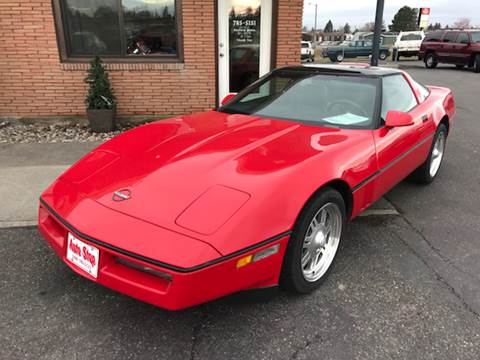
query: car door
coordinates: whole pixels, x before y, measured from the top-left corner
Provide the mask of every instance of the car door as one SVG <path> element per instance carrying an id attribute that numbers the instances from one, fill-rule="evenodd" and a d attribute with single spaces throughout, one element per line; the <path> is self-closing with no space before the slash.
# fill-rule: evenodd
<path id="1" fill-rule="evenodd" d="M 457 64 L 466 65 L 469 63 L 470 55 L 468 49 L 470 41 L 467 32 L 459 32 L 455 42 L 452 46 L 452 51 L 451 56 L 453 61 Z"/>
<path id="2" fill-rule="evenodd" d="M 408 175 L 426 160 L 431 142 L 431 124 L 433 120 L 430 114 L 424 112 L 423 106 L 419 106 L 418 98 L 404 74 L 396 74 L 382 77 L 382 85 L 381 118 L 385 119 L 389 110 L 408 112 L 412 117 L 414 121 L 413 125 L 402 127 L 387 128 L 382 121 L 381 126 L 373 131 L 377 155 L 378 171 L 375 187 L 375 197 L 380 197 Z"/>
<path id="3" fill-rule="evenodd" d="M 446 32 L 443 38 L 437 53 L 439 62 L 454 63 L 455 61 L 455 57 L 453 56 L 453 52 L 455 48 L 455 43 L 457 35 L 457 33 L 455 32 L 450 31 Z"/>

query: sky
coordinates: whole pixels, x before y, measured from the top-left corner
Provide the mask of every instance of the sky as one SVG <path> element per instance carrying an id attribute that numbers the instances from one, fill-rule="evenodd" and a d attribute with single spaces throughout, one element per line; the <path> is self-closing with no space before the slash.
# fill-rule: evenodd
<path id="1" fill-rule="evenodd" d="M 314 4 L 318 2 L 318 13 L 317 28 L 322 30 L 329 19 L 333 22 L 334 28 L 338 28 L 342 26 L 347 22 L 351 25 L 352 29 L 356 27 L 360 27 L 367 22 L 374 22 L 375 16 L 376 0 L 337 0 L 333 1 L 321 0 L 305 0 L 304 5 L 304 13 L 303 24 L 309 28 L 313 27 L 314 21 L 315 8 Z M 447 24 L 452 25 L 458 18 L 467 17 L 471 19 L 471 24 L 480 27 L 480 0 L 385 0 L 384 19 L 387 25 L 391 24 L 391 20 L 400 7 L 405 5 L 416 8 L 423 7 L 431 7 L 430 19 L 430 23 L 440 22 L 443 25 Z"/>

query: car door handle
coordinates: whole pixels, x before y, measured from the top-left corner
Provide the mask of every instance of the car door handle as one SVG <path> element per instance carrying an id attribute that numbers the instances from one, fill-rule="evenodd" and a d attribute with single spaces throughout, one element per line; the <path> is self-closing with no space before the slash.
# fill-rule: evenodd
<path id="1" fill-rule="evenodd" d="M 423 123 L 427 121 L 428 121 L 429 117 L 427 114 L 426 114 L 422 116 L 421 119 Z"/>

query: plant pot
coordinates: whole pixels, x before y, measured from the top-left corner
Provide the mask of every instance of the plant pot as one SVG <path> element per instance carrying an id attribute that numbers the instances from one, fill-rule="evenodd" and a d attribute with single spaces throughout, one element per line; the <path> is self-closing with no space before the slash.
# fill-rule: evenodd
<path id="1" fill-rule="evenodd" d="M 108 132 L 115 130 L 116 116 L 116 109 L 87 109 L 87 115 L 90 127 L 92 131 L 97 133 Z"/>

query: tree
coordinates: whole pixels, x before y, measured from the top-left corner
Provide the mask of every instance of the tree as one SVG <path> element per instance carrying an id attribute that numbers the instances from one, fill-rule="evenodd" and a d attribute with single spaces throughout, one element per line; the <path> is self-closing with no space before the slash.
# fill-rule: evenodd
<path id="1" fill-rule="evenodd" d="M 467 29 L 471 27 L 471 20 L 468 18 L 465 17 L 457 19 L 454 24 L 454 28 L 465 29 Z"/>
<path id="2" fill-rule="evenodd" d="M 328 33 L 333 32 L 333 24 L 331 20 L 329 20 L 326 25 L 324 29 L 324 32 Z"/>
<path id="3" fill-rule="evenodd" d="M 374 32 L 375 22 L 366 22 L 361 28 L 360 26 L 360 31 L 365 32 Z"/>
<path id="4" fill-rule="evenodd" d="M 351 28 L 349 24 L 347 23 L 346 23 L 343 28 L 343 32 L 347 34 L 350 34 L 351 32 Z"/>
<path id="5" fill-rule="evenodd" d="M 392 24 L 389 27 L 391 32 L 392 31 L 398 32 L 403 31 L 410 31 L 417 30 L 417 10 L 413 8 L 407 7 L 409 6 L 405 6 L 400 8 L 392 20 Z"/>

